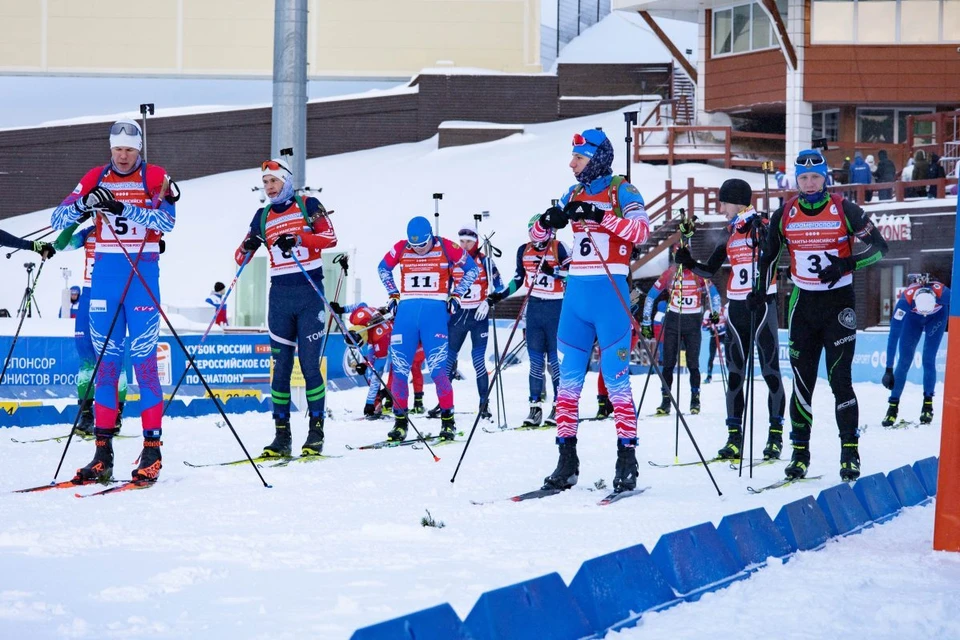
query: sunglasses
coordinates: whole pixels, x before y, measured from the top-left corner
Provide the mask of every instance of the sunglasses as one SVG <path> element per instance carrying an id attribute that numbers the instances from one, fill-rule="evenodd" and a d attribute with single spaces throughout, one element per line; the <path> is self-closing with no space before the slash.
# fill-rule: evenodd
<path id="1" fill-rule="evenodd" d="M 825 163 L 825 160 L 821 154 L 803 154 L 798 156 L 795 162 L 796 166 L 812 167 L 821 165 Z"/>
<path id="2" fill-rule="evenodd" d="M 112 125 L 110 131 L 110 135 L 116 135 L 123 134 L 140 137 L 141 133 L 138 127 L 132 123 L 118 122 Z"/>
<path id="3" fill-rule="evenodd" d="M 288 169 L 282 165 L 278 162 L 273 160 L 269 160 L 261 163 L 261 171 L 269 171 L 267 170 L 275 171 L 281 171 L 288 172 Z"/>
<path id="4" fill-rule="evenodd" d="M 577 146 L 589 145 L 595 147 L 599 147 L 599 145 L 588 140 L 580 133 L 574 133 L 572 140 L 572 145 Z"/>

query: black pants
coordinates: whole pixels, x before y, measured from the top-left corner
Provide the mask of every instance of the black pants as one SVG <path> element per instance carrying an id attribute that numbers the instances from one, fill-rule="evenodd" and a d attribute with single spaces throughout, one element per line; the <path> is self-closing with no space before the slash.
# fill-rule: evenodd
<path id="1" fill-rule="evenodd" d="M 667 311 L 663 323 L 663 365 L 662 369 L 664 380 L 668 386 L 672 385 L 674 369 L 678 363 L 680 344 L 686 350 L 686 361 L 690 374 L 690 386 L 692 392 L 699 392 L 700 386 L 700 372 L 699 365 L 701 342 L 701 312 L 687 313 L 680 314 L 673 311 Z"/>
<path id="2" fill-rule="evenodd" d="M 826 366 L 829 383 L 835 398 L 835 415 L 841 441 L 856 442 L 859 417 L 857 400 L 852 384 L 852 363 L 855 351 L 856 332 L 855 298 L 852 284 L 835 290 L 807 291 L 796 287 L 791 296 L 789 312 L 789 345 L 791 366 L 794 374 L 793 393 L 790 406 L 790 416 L 792 427 L 791 440 L 805 444 L 809 441 L 813 419 L 812 400 L 822 351 L 826 353 Z"/>
<path id="3" fill-rule="evenodd" d="M 751 343 L 750 338 L 751 314 L 745 301 L 729 300 L 726 344 L 728 383 L 726 400 L 728 427 L 741 427 L 745 402 L 743 388 L 747 376 Z M 768 411 L 770 426 L 779 429 L 782 424 L 785 407 L 785 395 L 779 365 L 779 344 L 776 297 L 770 294 L 764 307 L 758 310 L 753 321 L 755 341 L 758 358 L 754 365 L 754 372 L 760 370 L 768 389 Z"/>

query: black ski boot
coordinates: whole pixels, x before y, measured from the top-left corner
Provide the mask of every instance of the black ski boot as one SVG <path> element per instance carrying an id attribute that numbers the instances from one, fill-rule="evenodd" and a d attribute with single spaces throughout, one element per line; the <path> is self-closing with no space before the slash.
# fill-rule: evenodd
<path id="1" fill-rule="evenodd" d="M 427 412 L 427 417 L 432 419 L 436 419 L 441 417 L 441 409 L 439 404 Z"/>
<path id="2" fill-rule="evenodd" d="M 741 458 L 743 439 L 743 435 L 739 426 L 736 427 L 728 427 L 728 438 L 725 446 L 718 451 L 717 458 L 733 460 Z"/>
<path id="3" fill-rule="evenodd" d="M 384 393 L 383 395 L 381 407 L 384 414 L 388 414 L 392 413 L 393 409 L 393 402 L 391 398 L 388 394 Z"/>
<path id="4" fill-rule="evenodd" d="M 544 426 L 557 426 L 556 413 L 556 404 L 553 404 L 550 413 L 544 422 Z"/>
<path id="5" fill-rule="evenodd" d="M 425 408 L 423 402 L 423 392 L 415 392 L 414 397 L 414 403 L 411 412 L 418 415 L 425 413 Z"/>
<path id="6" fill-rule="evenodd" d="M 809 443 L 795 441 L 791 444 L 793 450 L 791 460 L 785 468 L 785 474 L 788 479 L 800 479 L 806 476 L 810 462 Z"/>
<path id="7" fill-rule="evenodd" d="M 93 401 L 92 399 L 78 401 L 79 409 L 79 420 L 74 431 L 75 434 L 82 437 L 94 435 L 94 424 Z"/>
<path id="8" fill-rule="evenodd" d="M 115 435 L 119 433 L 121 429 L 122 425 L 122 418 L 124 407 L 125 402 L 118 402 L 118 406 L 115 424 Z"/>
<path id="9" fill-rule="evenodd" d="M 701 409 L 700 398 L 700 394 L 699 389 L 691 391 L 690 409 L 690 413 L 694 415 L 699 414 Z"/>
<path id="10" fill-rule="evenodd" d="M 73 481 L 78 484 L 92 481 L 101 482 L 109 481 L 112 477 L 114 455 L 112 445 L 113 429 L 95 429 L 94 433 L 96 437 L 96 446 L 94 458 L 89 464 L 77 471 Z"/>
<path id="11" fill-rule="evenodd" d="M 613 406 L 607 395 L 597 395 L 598 405 L 598 410 L 595 419 L 600 420 L 605 419 L 613 414 Z"/>
<path id="12" fill-rule="evenodd" d="M 275 437 L 273 441 L 262 450 L 261 457 L 265 458 L 284 457 L 290 457 L 292 448 L 292 441 L 289 420 L 281 420 L 276 420 L 275 427 Z"/>
<path id="13" fill-rule="evenodd" d="M 542 422 L 543 414 L 540 402 L 530 403 L 530 410 L 528 415 L 524 420 L 522 424 L 523 427 L 539 427 Z"/>
<path id="14" fill-rule="evenodd" d="M 492 420 L 493 416 L 489 410 L 489 402 L 482 402 L 479 407 L 479 415 L 481 419 Z"/>
<path id="15" fill-rule="evenodd" d="M 881 426 L 886 427 L 890 427 L 894 425 L 898 416 L 898 412 L 899 400 L 890 400 L 888 403 L 888 407 L 887 412 L 881 423 Z"/>
<path id="16" fill-rule="evenodd" d="M 613 483 L 613 490 L 617 493 L 634 490 L 636 488 L 638 473 L 638 464 L 635 453 L 636 451 L 635 447 L 627 447 L 622 440 L 618 440 L 617 458 Z"/>
<path id="17" fill-rule="evenodd" d="M 767 442 L 763 450 L 763 460 L 779 459 L 782 451 L 782 425 L 776 424 L 771 424 Z"/>
<path id="18" fill-rule="evenodd" d="M 857 480 L 860 476 L 860 459 L 858 449 L 858 440 L 855 438 L 847 441 L 842 441 L 840 463 L 840 476 L 843 481 L 848 482 Z"/>
<path id="19" fill-rule="evenodd" d="M 323 429 L 324 423 L 324 418 L 322 414 L 318 416 L 311 415 L 307 437 L 301 449 L 301 457 L 318 456 L 322 454 L 324 439 L 324 433 Z"/>
<path id="20" fill-rule="evenodd" d="M 545 478 L 542 489 L 554 489 L 565 490 L 577 485 L 579 473 L 579 461 L 576 450 L 577 437 L 563 438 L 558 437 L 556 440 L 559 447 L 559 462 L 553 473 Z"/>
<path id="21" fill-rule="evenodd" d="M 919 420 L 921 424 L 929 424 L 932 422 L 934 414 L 933 403 L 933 396 L 926 396 L 925 394 L 923 401 L 921 412 Z"/>
<path id="22" fill-rule="evenodd" d="M 671 408 L 671 398 L 669 392 L 662 392 L 662 401 L 660 405 L 657 409 L 655 413 L 656 416 L 665 416 L 670 414 Z"/>
<path id="23" fill-rule="evenodd" d="M 363 413 L 366 420 L 378 420 L 382 414 L 376 410 L 376 405 L 368 403 L 364 405 Z"/>
<path id="24" fill-rule="evenodd" d="M 453 440 L 456 435 L 456 429 L 453 408 L 445 410 L 441 413 L 441 429 L 438 437 L 442 440 Z"/>
<path id="25" fill-rule="evenodd" d="M 406 415 L 396 416 L 393 429 L 388 432 L 386 440 L 393 442 L 401 442 L 406 439 L 408 428 L 408 421 Z"/>
<path id="26" fill-rule="evenodd" d="M 151 437 L 145 437 L 142 450 L 137 468 L 132 473 L 132 479 L 136 481 L 151 482 L 155 482 L 162 467 L 162 459 L 160 447 L 163 444 L 159 438 Z"/>

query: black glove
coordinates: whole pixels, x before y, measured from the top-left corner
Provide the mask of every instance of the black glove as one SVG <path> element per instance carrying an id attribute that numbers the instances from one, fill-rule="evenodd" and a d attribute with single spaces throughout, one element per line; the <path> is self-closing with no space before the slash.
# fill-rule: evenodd
<path id="1" fill-rule="evenodd" d="M 180 199 L 181 193 L 178 185 L 172 180 L 170 180 L 168 186 L 167 192 L 164 198 L 169 204 L 174 204 Z"/>
<path id="2" fill-rule="evenodd" d="M 540 216 L 539 221 L 542 226 L 547 229 L 562 229 L 566 227 L 568 223 L 568 218 L 565 212 L 556 206 L 553 206 L 548 209 Z"/>
<path id="3" fill-rule="evenodd" d="M 329 304 L 330 307 L 333 312 L 338 315 L 345 313 L 344 308 L 340 304 L 335 301 L 330 301 Z"/>
<path id="4" fill-rule="evenodd" d="M 506 296 L 506 291 L 496 291 L 488 294 L 487 299 L 488 304 L 493 305 L 498 303 L 503 300 Z"/>
<path id="5" fill-rule="evenodd" d="M 106 211 L 114 215 L 121 215 L 124 210 L 124 204 L 116 200 L 111 200 L 98 206 L 99 209 Z"/>
<path id="6" fill-rule="evenodd" d="M 249 252 L 254 252 L 261 246 L 261 242 L 258 238 L 249 236 L 243 241 L 242 247 L 244 251 Z"/>
<path id="7" fill-rule="evenodd" d="M 694 235 L 695 231 L 695 223 L 691 220 L 682 220 L 678 226 L 678 230 L 683 237 L 689 239 Z"/>
<path id="8" fill-rule="evenodd" d="M 893 368 L 887 367 L 882 377 L 882 384 L 885 388 L 889 390 L 893 390 L 895 383 L 895 377 L 893 372 Z"/>
<path id="9" fill-rule="evenodd" d="M 104 203 L 115 200 L 113 193 L 105 187 L 97 186 L 87 194 L 83 196 L 76 202 L 76 206 L 79 211 L 84 212 L 88 211 L 92 209 L 101 207 Z"/>
<path id="10" fill-rule="evenodd" d="M 356 373 L 361 376 L 364 376 L 366 372 L 368 367 L 365 362 L 361 362 L 356 365 Z"/>
<path id="11" fill-rule="evenodd" d="M 579 201 L 572 201 L 565 206 L 564 211 L 570 221 L 590 220 L 598 223 L 602 222 L 605 212 L 591 203 Z"/>
<path id="12" fill-rule="evenodd" d="M 826 255 L 830 263 L 827 267 L 821 269 L 818 276 L 822 283 L 828 284 L 828 288 L 833 288 L 842 277 L 853 270 L 850 258 L 841 258 L 832 254 L 828 253 Z"/>
<path id="13" fill-rule="evenodd" d="M 352 345 L 359 346 L 363 344 L 363 338 L 358 332 L 354 331 L 348 331 L 348 336 Z"/>
<path id="14" fill-rule="evenodd" d="M 295 247 L 299 246 L 301 240 L 299 235 L 284 233 L 277 238 L 275 242 L 275 246 L 285 253 L 289 253 Z"/>
<path id="15" fill-rule="evenodd" d="M 80 217 L 76 220 L 76 224 L 80 225 L 90 219 L 92 215 L 90 211 L 84 211 Z"/>
<path id="16" fill-rule="evenodd" d="M 648 339 L 653 339 L 654 335 L 653 328 L 651 324 L 641 324 L 641 334 L 643 338 Z"/>
<path id="17" fill-rule="evenodd" d="M 709 318 L 711 325 L 715 325 L 719 324 L 720 320 L 720 316 L 718 312 L 714 312 L 710 314 Z"/>
<path id="18" fill-rule="evenodd" d="M 555 268 L 551 265 L 545 261 L 541 263 L 540 272 L 545 274 L 549 276 L 553 276 L 555 272 Z"/>
<path id="19" fill-rule="evenodd" d="M 33 241 L 33 245 L 32 249 L 37 253 L 45 260 L 55 256 L 56 251 L 52 244 L 36 240 L 38 241 Z"/>
<path id="20" fill-rule="evenodd" d="M 166 244 L 165 240 L 161 238 L 158 243 L 159 245 L 159 253 L 163 254 L 164 253 L 165 253 L 166 248 Z"/>
<path id="21" fill-rule="evenodd" d="M 676 263 L 686 268 L 693 268 L 695 262 L 688 248 L 684 246 L 677 250 L 674 257 Z"/>
<path id="22" fill-rule="evenodd" d="M 766 296 L 756 291 L 751 291 L 747 294 L 746 301 L 746 306 L 750 312 L 757 311 L 764 307 L 766 303 Z"/>

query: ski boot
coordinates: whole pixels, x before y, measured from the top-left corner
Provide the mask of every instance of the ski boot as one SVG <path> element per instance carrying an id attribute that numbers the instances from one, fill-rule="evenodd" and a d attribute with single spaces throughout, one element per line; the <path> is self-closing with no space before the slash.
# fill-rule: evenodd
<path id="1" fill-rule="evenodd" d="M 364 405 L 363 413 L 366 420 L 378 420 L 382 414 L 376 410 L 376 405 L 368 403 Z"/>
<path id="2" fill-rule="evenodd" d="M 890 427 L 894 425 L 898 416 L 898 410 L 899 400 L 889 400 L 887 412 L 881 423 L 881 427 Z"/>
<path id="3" fill-rule="evenodd" d="M 553 404 L 550 413 L 544 422 L 544 426 L 557 426 L 556 413 L 556 404 Z"/>
<path id="4" fill-rule="evenodd" d="M 432 419 L 436 419 L 441 417 L 441 409 L 439 404 L 427 412 L 427 417 Z"/>
<path id="5" fill-rule="evenodd" d="M 481 419 L 492 420 L 493 416 L 489 410 L 489 402 L 482 402 L 479 407 L 479 415 Z"/>
<path id="6" fill-rule="evenodd" d="M 556 468 L 550 475 L 545 478 L 542 489 L 552 489 L 565 490 L 577 485 L 579 473 L 579 461 L 576 450 L 577 437 L 564 438 L 558 437 L 556 440 L 559 447 L 559 460 Z"/>
<path id="7" fill-rule="evenodd" d="M 452 407 L 450 410 L 444 410 L 441 414 L 441 429 L 439 435 L 439 439 L 448 441 L 454 439 L 456 435 L 456 429 L 453 411 Z"/>
<path id="8" fill-rule="evenodd" d="M 162 458 L 160 448 L 162 444 L 161 440 L 157 437 L 145 437 L 143 447 L 137 468 L 132 471 L 132 479 L 136 481 L 151 482 L 155 482 L 162 467 Z"/>
<path id="9" fill-rule="evenodd" d="M 721 459 L 730 460 L 740 459 L 741 455 L 743 440 L 743 435 L 739 426 L 728 427 L 728 438 L 725 446 L 718 451 L 717 457 Z"/>
<path id="10" fill-rule="evenodd" d="M 275 439 L 263 449 L 260 457 L 269 458 L 290 457 L 292 448 L 292 440 L 289 420 L 277 419 L 275 423 Z"/>
<path id="11" fill-rule="evenodd" d="M 598 411 L 595 417 L 596 420 L 602 420 L 612 415 L 613 411 L 613 406 L 607 395 L 597 395 L 598 405 Z"/>
<path id="12" fill-rule="evenodd" d="M 396 416 L 393 429 L 388 432 L 386 440 L 392 442 L 401 442 L 406 439 L 408 428 L 408 423 L 406 415 Z"/>
<path id="13" fill-rule="evenodd" d="M 321 455 L 324 441 L 324 434 L 323 430 L 324 420 L 322 413 L 320 416 L 311 415 L 307 437 L 301 449 L 301 457 L 316 456 Z"/>
<path id="14" fill-rule="evenodd" d="M 662 392 L 662 401 L 660 405 L 657 409 L 655 413 L 656 416 L 665 416 L 670 414 L 671 406 L 671 398 L 669 394 L 670 393 Z"/>
<path id="15" fill-rule="evenodd" d="M 785 468 L 785 474 L 788 479 L 800 479 L 806 476 L 810 462 L 809 442 L 800 442 L 794 441 L 792 444 L 793 451 L 791 460 Z"/>
<path id="16" fill-rule="evenodd" d="M 763 450 L 763 460 L 779 459 L 782 451 L 782 426 L 771 424 L 767 442 Z"/>
<path id="17" fill-rule="evenodd" d="M 112 477 L 114 455 L 112 445 L 113 429 L 93 429 L 96 437 L 96 446 L 94 458 L 89 464 L 82 468 L 78 469 L 73 481 L 78 484 L 95 481 L 100 482 L 109 481 Z"/>
<path id="18" fill-rule="evenodd" d="M 541 425 L 543 414 L 541 406 L 539 402 L 530 403 L 530 410 L 528 415 L 524 420 L 522 424 L 523 427 L 538 427 Z"/>
<path id="19" fill-rule="evenodd" d="M 707 376 L 705 377 L 704 382 L 706 384 L 710 384 L 712 381 L 712 373 L 708 372 Z"/>
<path id="20" fill-rule="evenodd" d="M 630 447 L 626 446 L 624 441 L 631 442 L 635 445 L 637 439 L 618 439 L 617 457 L 613 487 L 614 492 L 619 493 L 625 491 L 630 491 L 636 488 L 638 472 L 638 464 L 635 452 L 635 447 Z"/>
<path id="21" fill-rule="evenodd" d="M 840 476 L 843 481 L 848 482 L 857 480 L 860 476 L 860 459 L 858 451 L 858 442 L 856 438 L 845 442 L 842 441 L 840 463 Z"/>
<path id="22" fill-rule="evenodd" d="M 415 392 L 414 397 L 414 403 L 411 412 L 418 415 L 425 413 L 425 408 L 423 402 L 423 392 Z"/>
<path id="23" fill-rule="evenodd" d="M 115 435 L 119 433 L 121 429 L 122 425 L 122 416 L 124 408 L 124 402 L 118 402 L 118 406 L 115 424 Z"/>
<path id="24" fill-rule="evenodd" d="M 921 412 L 919 420 L 921 424 L 930 424 L 932 421 L 934 413 L 933 406 L 933 396 L 926 396 L 925 394 L 923 401 Z"/>
<path id="25" fill-rule="evenodd" d="M 696 415 L 700 413 L 701 408 L 700 399 L 700 395 L 699 388 L 695 390 L 691 390 L 690 411 L 691 415 Z"/>
<path id="26" fill-rule="evenodd" d="M 79 407 L 79 420 L 74 430 L 75 434 L 82 437 L 94 435 L 94 424 L 93 401 L 92 399 L 78 401 Z"/>
<path id="27" fill-rule="evenodd" d="M 393 403 L 392 399 L 388 394 L 384 393 L 382 400 L 382 409 L 383 413 L 388 415 L 392 413 L 393 409 Z"/>

